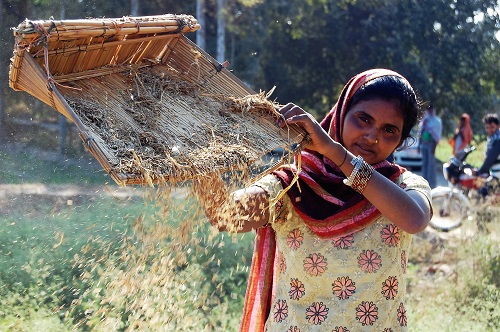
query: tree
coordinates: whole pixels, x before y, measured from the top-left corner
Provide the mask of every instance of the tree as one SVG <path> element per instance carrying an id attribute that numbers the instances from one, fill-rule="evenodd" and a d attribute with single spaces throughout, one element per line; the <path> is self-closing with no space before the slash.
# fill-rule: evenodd
<path id="1" fill-rule="evenodd" d="M 310 0 L 304 1 L 278 2 L 267 15 L 267 34 L 263 43 L 263 53 L 259 60 L 264 75 L 261 84 L 267 88 L 277 85 L 276 93 L 283 102 L 292 101 L 319 113 L 324 113 L 333 105 L 343 84 L 356 73 L 372 67 L 388 67 L 399 71 L 411 81 L 424 101 L 432 101 L 441 109 L 448 109 L 450 117 L 464 112 L 479 113 L 494 109 L 492 96 L 497 95 L 500 73 L 498 62 L 499 42 L 494 36 L 500 25 L 498 12 L 493 10 L 499 1 L 477 0 L 460 1 L 448 0 L 401 1 L 381 0 L 349 1 Z"/>
<path id="2" fill-rule="evenodd" d="M 196 3 L 196 17 L 200 25 L 200 29 L 196 32 L 196 42 L 199 47 L 204 50 L 206 49 L 206 42 L 205 44 L 206 38 L 205 17 L 205 1 L 203 0 L 197 0 Z"/>

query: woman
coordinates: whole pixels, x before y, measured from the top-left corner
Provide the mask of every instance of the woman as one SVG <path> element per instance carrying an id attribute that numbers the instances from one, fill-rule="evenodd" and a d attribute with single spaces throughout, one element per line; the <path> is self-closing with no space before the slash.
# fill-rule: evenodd
<path id="1" fill-rule="evenodd" d="M 449 141 L 453 149 L 453 153 L 455 156 L 460 153 L 462 153 L 464 149 L 469 148 L 473 137 L 473 132 L 470 123 L 470 117 L 467 113 L 463 113 L 460 118 L 460 121 L 456 129 L 453 138 Z"/>
<path id="2" fill-rule="evenodd" d="M 221 192 L 214 191 L 222 182 L 213 176 L 210 184 L 197 182 L 195 188 L 211 222 L 241 231 L 258 230 L 247 291 L 241 331 L 368 331 L 374 328 L 378 331 L 406 331 L 407 321 L 404 295 L 406 286 L 405 277 L 411 234 L 424 230 L 431 216 L 430 188 L 423 178 L 387 161 L 397 147 L 402 145 L 421 114 L 415 93 L 406 79 L 397 73 L 386 69 L 373 69 L 353 77 L 344 88 L 335 106 L 321 123 L 316 122 L 312 116 L 294 104 L 288 104 L 280 110 L 284 118 L 280 126 L 297 125 L 308 133 L 308 143 L 294 164 L 285 166 L 260 180 L 252 186 L 235 192 L 226 200 Z"/>

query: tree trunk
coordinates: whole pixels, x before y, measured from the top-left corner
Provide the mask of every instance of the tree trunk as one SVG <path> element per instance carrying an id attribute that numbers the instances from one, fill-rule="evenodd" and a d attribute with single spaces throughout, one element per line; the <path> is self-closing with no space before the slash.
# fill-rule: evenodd
<path id="1" fill-rule="evenodd" d="M 196 17 L 201 27 L 200 28 L 196 33 L 196 43 L 201 49 L 205 50 L 206 45 L 205 14 L 205 4 L 204 0 L 197 0 L 196 3 Z"/>
<path id="2" fill-rule="evenodd" d="M 138 0 L 131 0 L 131 16 L 139 16 L 140 14 L 140 1 Z"/>
<path id="3" fill-rule="evenodd" d="M 217 0 L 217 60 L 221 63 L 225 61 L 225 14 L 224 10 L 225 4 L 225 0 Z"/>

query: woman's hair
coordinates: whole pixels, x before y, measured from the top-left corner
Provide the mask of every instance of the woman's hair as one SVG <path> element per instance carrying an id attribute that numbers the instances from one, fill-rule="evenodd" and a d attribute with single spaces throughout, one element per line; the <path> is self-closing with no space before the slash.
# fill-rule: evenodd
<path id="1" fill-rule="evenodd" d="M 359 102 L 377 99 L 381 99 L 385 101 L 390 102 L 400 109 L 403 114 L 404 118 L 401 140 L 402 141 L 411 136 L 410 131 L 418 122 L 422 117 L 425 111 L 421 108 L 421 104 L 413 89 L 406 80 L 398 76 L 384 76 L 371 80 L 357 90 L 349 102 L 348 109 L 350 109 Z"/>

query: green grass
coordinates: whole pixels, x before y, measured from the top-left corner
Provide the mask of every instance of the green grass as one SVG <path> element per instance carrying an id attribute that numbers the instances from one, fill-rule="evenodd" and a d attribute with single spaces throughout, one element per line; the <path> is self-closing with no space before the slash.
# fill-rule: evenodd
<path id="1" fill-rule="evenodd" d="M 85 156 L 78 159 L 65 159 L 55 160 L 39 158 L 36 154 L 16 151 L 0 150 L 0 183 L 10 183 L 14 184 L 27 183 L 62 184 L 67 184 L 67 183 L 84 185 L 101 184 L 112 181 L 111 177 L 102 170 L 95 161 L 91 160 L 89 156 Z"/>
<path id="2" fill-rule="evenodd" d="M 476 150 L 469 154 L 467 161 L 470 164 L 475 167 L 480 167 L 484 160 L 484 153 L 486 145 L 485 141 L 475 143 Z M 436 157 L 439 161 L 444 162 L 448 161 L 452 155 L 452 149 L 448 142 L 446 138 L 441 139 L 441 140 L 436 148 Z"/>

